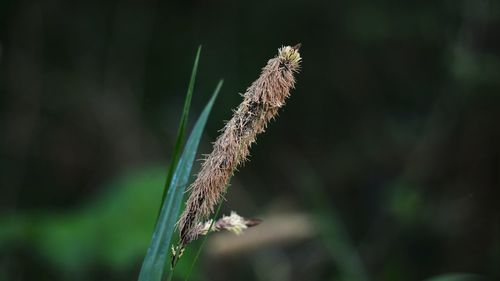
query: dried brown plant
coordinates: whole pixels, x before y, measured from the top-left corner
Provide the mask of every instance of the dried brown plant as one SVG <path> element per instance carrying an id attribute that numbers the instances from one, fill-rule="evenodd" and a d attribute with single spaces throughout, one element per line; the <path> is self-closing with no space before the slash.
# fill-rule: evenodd
<path id="1" fill-rule="evenodd" d="M 200 234 L 200 221 L 207 218 L 213 212 L 215 207 L 221 200 L 231 177 L 237 167 L 247 160 L 251 144 L 255 142 L 257 135 L 265 130 L 269 121 L 275 117 L 294 87 L 295 82 L 294 73 L 299 71 L 301 59 L 299 51 L 300 44 L 293 47 L 288 46 L 280 48 L 277 56 L 269 60 L 267 64 L 262 70 L 260 77 L 242 94 L 243 101 L 235 111 L 232 118 L 228 121 L 213 145 L 213 151 L 205 158 L 199 173 L 189 189 L 191 193 L 186 203 L 186 207 L 178 223 L 180 234 L 180 244 L 177 249 L 182 250 L 186 245 L 197 238 Z"/>

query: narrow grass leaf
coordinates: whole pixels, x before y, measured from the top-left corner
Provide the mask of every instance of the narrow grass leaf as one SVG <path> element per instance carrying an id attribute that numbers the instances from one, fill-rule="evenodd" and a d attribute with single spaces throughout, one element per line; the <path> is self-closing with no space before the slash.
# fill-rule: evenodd
<path id="1" fill-rule="evenodd" d="M 180 154 L 182 150 L 185 136 L 185 131 L 187 123 L 191 101 L 194 89 L 194 86 L 196 78 L 201 50 L 202 46 L 200 45 L 198 48 L 193 65 L 192 71 L 184 104 L 182 114 L 179 125 L 177 133 L 176 141 L 174 147 L 171 161 L 169 167 L 161 202 L 160 206 L 162 206 L 166 196 L 168 188 L 172 179 L 173 173 L 174 172 L 179 160 Z M 159 219 L 159 213 L 158 216 Z"/>
<path id="2" fill-rule="evenodd" d="M 185 146 L 174 173 L 165 199 L 160 214 L 157 224 L 154 231 L 152 241 L 143 262 L 138 281 L 160 281 L 162 277 L 167 258 L 172 237 L 178 217 L 180 208 L 191 171 L 201 136 L 214 102 L 221 88 L 223 81 L 221 80 L 218 84 L 210 100 L 205 107 L 202 113 L 198 119 Z"/>

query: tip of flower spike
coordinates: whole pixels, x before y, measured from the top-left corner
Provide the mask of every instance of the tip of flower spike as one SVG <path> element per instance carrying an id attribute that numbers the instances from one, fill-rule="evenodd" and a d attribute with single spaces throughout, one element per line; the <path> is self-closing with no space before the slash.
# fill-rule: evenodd
<path id="1" fill-rule="evenodd" d="M 294 68 L 298 68 L 301 61 L 301 57 L 299 51 L 301 45 L 300 43 L 292 47 L 290 46 L 285 46 L 279 49 L 278 52 L 278 57 L 281 59 L 288 61 Z"/>

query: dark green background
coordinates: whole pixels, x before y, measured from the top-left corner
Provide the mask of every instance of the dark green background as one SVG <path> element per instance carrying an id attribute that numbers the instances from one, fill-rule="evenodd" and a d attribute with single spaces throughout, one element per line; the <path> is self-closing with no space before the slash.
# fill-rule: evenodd
<path id="1" fill-rule="evenodd" d="M 229 257 L 201 258 L 194 280 L 423 280 L 436 275 L 457 272 L 473 273 L 492 279 L 500 278 L 500 2 L 491 0 L 433 1 L 298 1 L 61 1 L 0 1 L 0 280 L 135 280 L 149 242 L 193 60 L 197 45 L 204 45 L 189 124 L 197 117 L 220 77 L 226 81 L 213 110 L 200 150 L 204 154 L 240 99 L 238 94 L 247 88 L 279 46 L 301 42 L 303 63 L 297 86 L 282 113 L 252 149 L 252 158 L 235 177 L 222 212 L 236 210 L 246 216 L 265 218 L 272 214 L 301 213 L 313 222 L 310 238 L 261 245 Z M 179 277 L 185 272 L 180 264 Z"/>

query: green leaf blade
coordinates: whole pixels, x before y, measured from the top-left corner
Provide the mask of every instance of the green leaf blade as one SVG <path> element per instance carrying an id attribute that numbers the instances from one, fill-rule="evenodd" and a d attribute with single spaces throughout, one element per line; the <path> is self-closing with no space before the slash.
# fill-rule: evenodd
<path id="1" fill-rule="evenodd" d="M 200 55 L 202 47 L 201 44 L 197 50 L 193 66 L 184 104 L 180 122 L 179 123 L 176 140 L 173 151 L 171 162 L 168 169 L 168 172 L 166 181 L 160 206 L 162 206 L 166 196 L 168 188 L 172 179 L 174 171 L 178 164 L 181 152 L 183 148 L 182 144 L 183 144 L 185 137 L 185 133 L 190 107 L 191 102 L 198 68 Z M 159 212 L 162 210 L 160 208 Z"/>
<path id="2" fill-rule="evenodd" d="M 164 202 L 153 235 L 152 241 L 143 262 L 138 281 L 160 281 L 163 274 L 163 270 L 167 260 L 169 249 L 185 191 L 198 147 L 205 125 L 215 100 L 222 86 L 222 79 L 218 84 L 210 100 L 205 107 L 202 113 L 198 119 L 185 146 L 174 173 Z"/>

